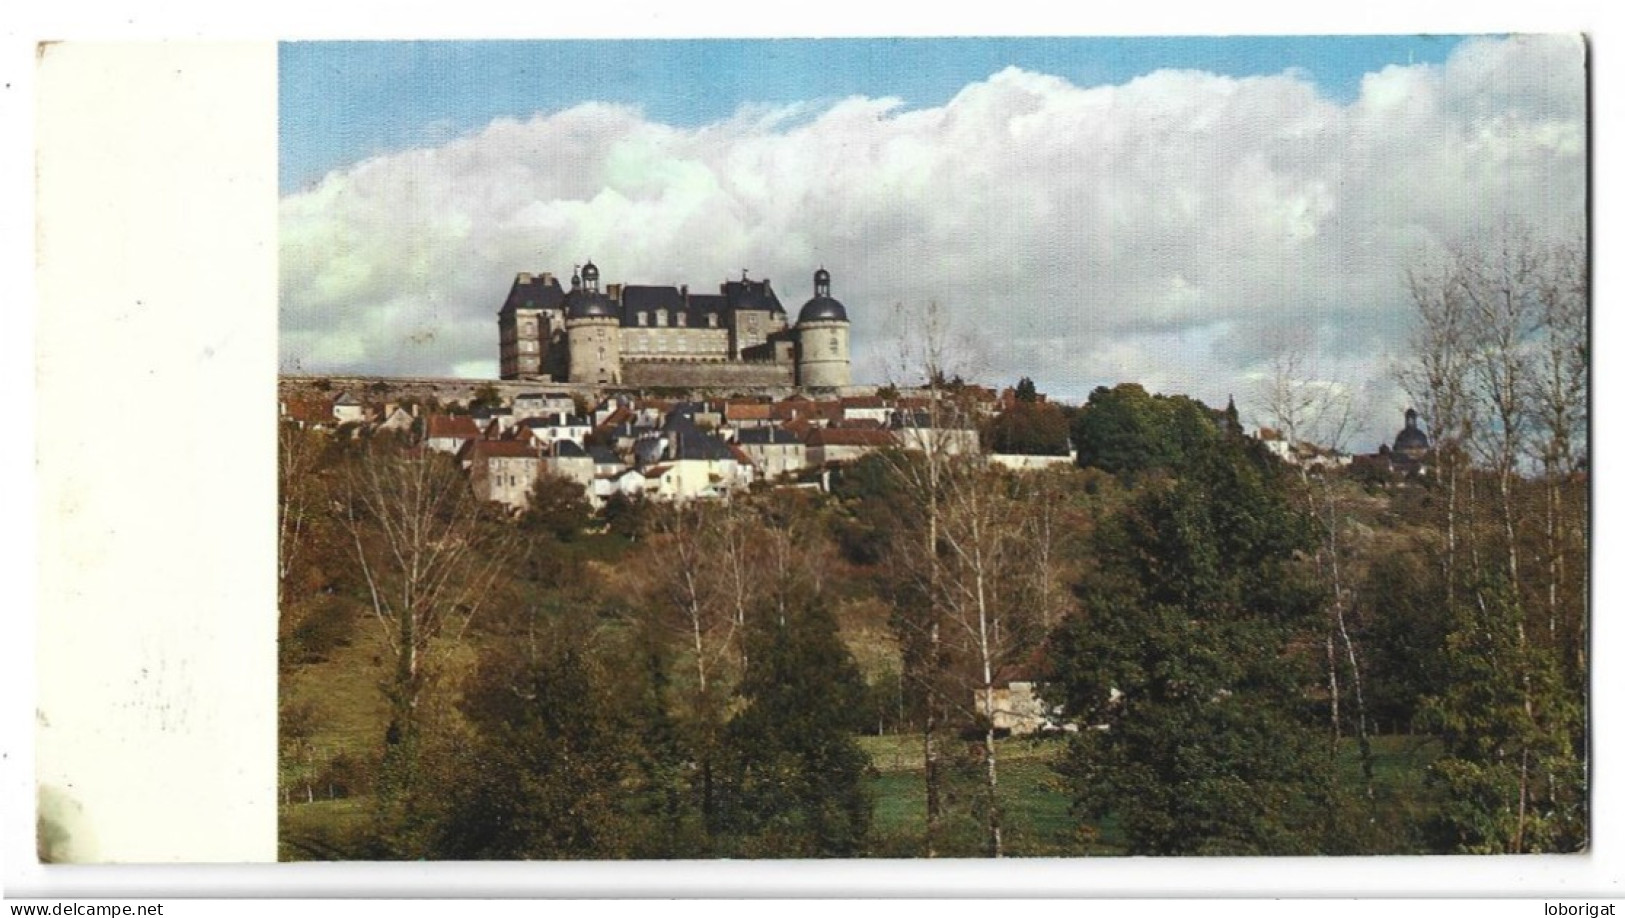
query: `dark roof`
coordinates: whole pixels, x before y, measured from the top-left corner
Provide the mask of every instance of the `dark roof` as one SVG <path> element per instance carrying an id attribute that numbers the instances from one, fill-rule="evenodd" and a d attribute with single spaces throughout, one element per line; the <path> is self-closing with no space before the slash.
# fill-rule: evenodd
<path id="1" fill-rule="evenodd" d="M 784 314 L 785 310 L 773 291 L 768 279 L 759 280 L 742 279 L 737 281 L 726 281 L 722 286 L 722 292 L 731 308 L 735 310 L 768 310 L 775 313 Z"/>
<path id="2" fill-rule="evenodd" d="M 556 414 L 547 415 L 527 418 L 519 422 L 518 426 L 531 428 L 576 427 L 593 427 L 590 417 L 567 414 L 562 424 Z"/>
<path id="3" fill-rule="evenodd" d="M 736 441 L 742 445 L 753 445 L 798 444 L 803 441 L 791 431 L 774 427 L 764 427 L 740 430 Z"/>
<path id="4" fill-rule="evenodd" d="M 575 289 L 566 296 L 565 303 L 568 319 L 600 317 L 618 318 L 620 314 L 619 308 L 607 295 L 597 292 L 591 292 L 584 289 Z"/>
<path id="5" fill-rule="evenodd" d="M 555 458 L 582 458 L 587 456 L 587 452 L 573 441 L 566 439 L 555 442 L 553 449 Z"/>
<path id="6" fill-rule="evenodd" d="M 685 427 L 667 428 L 666 434 L 670 439 L 667 452 L 671 459 L 705 460 L 722 460 L 732 457 L 728 447 L 721 439 L 693 425 L 689 425 Z"/>
<path id="7" fill-rule="evenodd" d="M 805 303 L 798 317 L 798 325 L 805 322 L 828 321 L 848 322 L 848 317 L 844 306 L 830 295 L 830 286 L 831 274 L 821 266 L 814 274 L 814 297 Z"/>
<path id="8" fill-rule="evenodd" d="M 832 321 L 849 322 L 848 316 L 844 305 L 834 298 L 827 296 L 816 296 L 806 302 L 799 313 L 797 324 L 820 321 Z"/>
<path id="9" fill-rule="evenodd" d="M 1428 437 L 1417 425 L 1417 415 L 1413 408 L 1406 412 L 1406 425 L 1395 437 L 1393 447 L 1394 452 L 1414 454 L 1424 453 L 1431 447 Z"/>
<path id="10" fill-rule="evenodd" d="M 557 278 L 547 274 L 536 276 L 521 273 L 516 278 L 502 309 L 504 313 L 519 309 L 556 309 L 560 307 L 564 296 L 564 292 Z"/>
<path id="11" fill-rule="evenodd" d="M 628 285 L 622 289 L 622 304 L 628 310 L 665 309 L 679 309 L 684 307 L 683 295 L 676 286 L 658 286 Z"/>
<path id="12" fill-rule="evenodd" d="M 624 464 L 622 459 L 611 448 L 596 445 L 588 447 L 587 452 L 597 465 L 615 465 Z"/>

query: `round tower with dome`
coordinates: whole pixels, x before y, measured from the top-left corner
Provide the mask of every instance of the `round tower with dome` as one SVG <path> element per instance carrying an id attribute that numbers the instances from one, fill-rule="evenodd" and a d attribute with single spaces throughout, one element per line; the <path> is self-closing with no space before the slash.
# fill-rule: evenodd
<path id="1" fill-rule="evenodd" d="M 1393 452 L 1401 455 L 1412 461 L 1419 462 L 1425 459 L 1430 449 L 1429 437 L 1418 426 L 1418 414 L 1414 408 L 1408 408 L 1405 413 L 1405 427 L 1394 437 Z"/>
<path id="2" fill-rule="evenodd" d="M 798 385 L 811 388 L 845 387 L 850 385 L 849 319 L 845 307 L 830 295 L 830 273 L 821 266 L 814 274 L 814 294 L 801 309 L 795 328 L 797 339 L 796 374 Z"/>
<path id="3" fill-rule="evenodd" d="M 599 270 L 590 259 L 571 278 L 571 289 L 565 298 L 565 317 L 568 341 L 568 355 L 569 377 L 570 381 L 612 385 L 620 382 L 621 311 L 611 298 L 599 290 Z"/>

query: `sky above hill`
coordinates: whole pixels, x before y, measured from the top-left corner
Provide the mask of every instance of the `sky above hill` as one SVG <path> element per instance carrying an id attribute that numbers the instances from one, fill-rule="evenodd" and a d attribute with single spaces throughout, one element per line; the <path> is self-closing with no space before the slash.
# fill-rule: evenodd
<path id="1" fill-rule="evenodd" d="M 606 281 L 712 287 L 744 270 L 771 280 L 794 317 L 821 263 L 853 318 L 854 381 L 885 383 L 897 351 L 895 311 L 937 303 L 949 316 L 975 375 L 998 386 L 1028 375 L 1053 396 L 1080 401 L 1095 386 L 1130 381 L 1222 405 L 1230 394 L 1256 424 L 1258 394 L 1276 351 L 1302 348 L 1317 379 L 1358 393 L 1373 421 L 1360 446 L 1391 438 L 1405 401 L 1394 380 L 1410 321 L 1404 271 L 1441 248 L 1516 223 L 1544 240 L 1582 233 L 1587 191 L 1584 47 L 1574 36 L 1388 38 L 1139 39 L 959 39 L 290 43 L 280 50 L 281 361 L 284 371 L 495 376 L 497 310 L 517 271 L 557 273 L 591 257 Z"/>

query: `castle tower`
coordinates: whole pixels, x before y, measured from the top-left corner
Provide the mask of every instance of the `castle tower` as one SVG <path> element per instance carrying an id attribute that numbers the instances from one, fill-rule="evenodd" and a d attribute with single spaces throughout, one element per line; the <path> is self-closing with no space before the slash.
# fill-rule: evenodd
<path id="1" fill-rule="evenodd" d="M 814 274 L 814 296 L 802 307 L 796 326 L 797 347 L 796 374 L 798 385 L 815 388 L 850 386 L 849 321 L 845 307 L 830 295 L 830 274 L 821 266 Z"/>
<path id="2" fill-rule="evenodd" d="M 620 336 L 621 318 L 619 306 L 598 290 L 599 269 L 589 260 L 579 271 L 579 286 L 572 277 L 572 289 L 566 298 L 566 329 L 569 359 L 569 381 L 574 383 L 619 384 L 621 377 L 621 340 Z"/>

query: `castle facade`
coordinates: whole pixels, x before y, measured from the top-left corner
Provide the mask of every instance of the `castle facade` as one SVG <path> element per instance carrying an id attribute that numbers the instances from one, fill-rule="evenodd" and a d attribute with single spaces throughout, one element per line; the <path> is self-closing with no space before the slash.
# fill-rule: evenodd
<path id="1" fill-rule="evenodd" d="M 845 306 L 830 295 L 830 273 L 821 267 L 814 273 L 814 296 L 803 305 L 793 326 L 767 279 L 752 280 L 745 276 L 722 283 L 717 294 L 690 293 L 687 286 L 600 285 L 600 269 L 589 260 L 572 274 L 568 291 L 552 273 L 519 273 L 499 314 L 500 374 L 503 380 L 527 380 L 609 385 L 792 385 L 810 388 L 838 388 L 850 386 L 850 325 Z"/>

